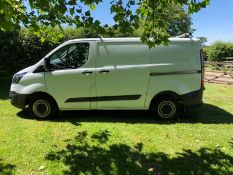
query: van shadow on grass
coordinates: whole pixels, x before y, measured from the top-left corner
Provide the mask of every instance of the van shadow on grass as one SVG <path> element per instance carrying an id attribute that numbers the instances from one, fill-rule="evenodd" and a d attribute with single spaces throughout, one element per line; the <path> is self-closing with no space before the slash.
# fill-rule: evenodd
<path id="1" fill-rule="evenodd" d="M 9 164 L 4 163 L 2 159 L 0 159 L 0 174 L 3 175 L 10 175 L 14 174 L 15 165 Z"/>
<path id="2" fill-rule="evenodd" d="M 60 115 L 55 118 L 50 120 L 52 122 L 70 122 L 75 125 L 79 125 L 82 122 L 99 122 L 132 123 L 138 123 L 159 124 L 163 124 L 186 123 L 192 123 L 215 124 L 229 124 L 233 123 L 233 115 L 225 110 L 213 105 L 209 104 L 203 104 L 203 106 L 199 108 L 189 111 L 185 116 L 181 116 L 177 119 L 171 120 L 165 121 L 167 120 L 162 120 L 154 116 L 147 111 L 129 110 L 110 110 L 106 111 L 102 110 L 78 111 L 62 111 Z M 22 118 L 30 119 L 34 119 L 29 116 L 27 110 L 23 110 L 16 114 Z"/>
<path id="3" fill-rule="evenodd" d="M 124 144 L 109 143 L 111 138 L 111 132 L 104 130 L 90 135 L 86 131 L 80 132 L 77 135 L 73 140 L 68 140 L 66 144 L 65 149 L 57 150 L 56 149 L 48 153 L 45 158 L 47 160 L 57 162 L 62 162 L 67 167 L 62 173 L 66 175 L 70 174 L 74 175 L 85 174 L 90 174 L 97 175 L 95 174 L 109 175 L 117 174 L 140 175 L 155 175 L 169 174 L 200 175 L 207 174 L 224 175 L 229 175 L 233 173 L 233 157 L 225 153 L 220 149 L 212 149 L 203 147 L 196 151 L 189 150 L 187 149 L 177 153 L 172 157 L 162 152 L 151 152 L 149 153 L 143 152 L 143 144 L 141 143 L 131 146 Z"/>

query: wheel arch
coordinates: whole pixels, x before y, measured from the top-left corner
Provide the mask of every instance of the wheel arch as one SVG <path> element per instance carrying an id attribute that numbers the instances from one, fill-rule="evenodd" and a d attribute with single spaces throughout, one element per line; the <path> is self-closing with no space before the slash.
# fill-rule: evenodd
<path id="1" fill-rule="evenodd" d="M 58 104 L 56 100 L 55 101 L 54 97 L 47 93 L 46 92 L 38 91 L 39 92 L 35 92 L 29 95 L 26 101 L 26 105 L 28 105 L 32 99 L 34 97 L 38 96 L 42 96 L 50 98 L 55 104 L 58 109 Z"/>
<path id="2" fill-rule="evenodd" d="M 179 102 L 182 102 L 183 100 L 181 96 L 182 95 L 180 95 L 173 91 L 164 91 L 162 92 L 161 92 L 157 94 L 152 98 L 150 102 L 149 109 L 151 109 L 152 104 L 158 99 L 162 97 L 168 96 L 174 99 Z"/>

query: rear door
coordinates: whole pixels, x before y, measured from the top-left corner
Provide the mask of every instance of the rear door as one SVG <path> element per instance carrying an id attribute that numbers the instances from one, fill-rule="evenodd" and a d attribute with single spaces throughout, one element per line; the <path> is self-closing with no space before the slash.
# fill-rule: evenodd
<path id="1" fill-rule="evenodd" d="M 149 79 L 148 61 L 148 46 L 139 43 L 135 43 L 117 42 L 113 43 L 99 42 L 97 45 L 96 72 L 96 86 L 97 96 L 95 100 L 97 103 L 97 109 L 115 109 L 117 108 L 122 109 L 143 109 L 144 107 L 145 98 Z"/>

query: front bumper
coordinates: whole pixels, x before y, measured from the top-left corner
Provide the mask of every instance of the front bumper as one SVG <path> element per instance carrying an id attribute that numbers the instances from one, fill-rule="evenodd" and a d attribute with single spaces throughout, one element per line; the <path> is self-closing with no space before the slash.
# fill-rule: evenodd
<path id="1" fill-rule="evenodd" d="M 201 88 L 201 89 L 182 95 L 183 102 L 185 107 L 198 107 L 202 105 L 203 103 L 203 99 L 202 101 L 203 96 L 203 92 L 204 88 Z"/>
<path id="2" fill-rule="evenodd" d="M 11 102 L 12 105 L 18 108 L 23 109 L 24 109 L 27 104 L 28 94 L 19 94 L 14 91 L 10 91 L 9 95 Z"/>

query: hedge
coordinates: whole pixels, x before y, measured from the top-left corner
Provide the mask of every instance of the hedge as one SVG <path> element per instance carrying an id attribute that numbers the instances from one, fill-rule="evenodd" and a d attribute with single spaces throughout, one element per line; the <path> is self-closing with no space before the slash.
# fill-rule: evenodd
<path id="1" fill-rule="evenodd" d="M 226 42 L 218 41 L 214 43 L 211 46 L 204 48 L 204 51 L 208 61 L 221 61 L 225 59 L 227 57 L 233 57 L 233 43 L 231 42 Z"/>
<path id="2" fill-rule="evenodd" d="M 46 41 L 45 42 L 41 42 L 41 41 L 38 37 L 34 36 L 30 36 L 30 37 L 27 36 L 22 33 L 16 32 L 7 32 L 5 33 L 1 32 L 0 35 L 0 81 L 2 82 L 7 81 L 8 83 L 10 78 L 11 80 L 12 75 L 18 71 L 37 62 L 51 50 L 59 44 Z"/>
<path id="3" fill-rule="evenodd" d="M 42 34 L 33 34 L 27 29 L 23 29 L 19 31 L 9 32 L 0 32 L 0 86 L 5 83 L 9 84 L 12 77 L 16 72 L 24 68 L 34 64 L 42 58 L 49 52 L 64 41 L 76 38 L 81 38 L 93 36 L 89 33 L 91 32 L 86 32 L 83 28 L 77 29 L 72 28 L 68 28 L 63 31 L 57 28 L 46 28 Z"/>

